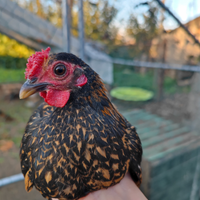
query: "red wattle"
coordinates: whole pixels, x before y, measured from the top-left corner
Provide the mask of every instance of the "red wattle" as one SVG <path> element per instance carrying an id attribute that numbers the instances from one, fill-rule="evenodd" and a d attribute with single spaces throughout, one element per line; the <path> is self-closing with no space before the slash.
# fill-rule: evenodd
<path id="1" fill-rule="evenodd" d="M 56 90 L 51 90 L 53 89 L 49 90 L 44 93 L 45 92 L 40 92 L 40 96 L 42 96 L 44 98 L 45 102 L 52 106 L 59 107 L 64 107 L 69 99 L 70 95 L 70 92 L 65 90 L 66 91 Z"/>
<path id="2" fill-rule="evenodd" d="M 39 92 L 39 95 L 44 98 L 46 98 L 46 96 L 47 92 L 45 91 L 41 91 L 43 92 Z"/>

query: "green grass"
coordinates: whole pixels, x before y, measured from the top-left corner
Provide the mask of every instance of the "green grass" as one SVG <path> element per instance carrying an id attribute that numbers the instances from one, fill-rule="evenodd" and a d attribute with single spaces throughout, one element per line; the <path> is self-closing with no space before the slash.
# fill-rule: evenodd
<path id="1" fill-rule="evenodd" d="M 114 67 L 114 85 L 117 86 L 125 86 L 136 87 L 140 87 L 149 90 L 153 90 L 153 76 L 150 74 L 140 75 L 139 73 L 135 73 L 134 70 L 133 70 L 129 68 L 118 67 Z"/>
<path id="2" fill-rule="evenodd" d="M 26 79 L 24 78 L 25 76 L 24 74 L 25 70 L 23 69 L 6 69 L 0 68 L 0 83 L 4 83 L 17 82 L 22 82 Z"/>
<path id="3" fill-rule="evenodd" d="M 138 72 L 134 71 L 134 69 L 126 66 L 115 65 L 114 68 L 114 86 L 118 86 L 123 87 L 123 86 L 130 87 L 138 87 L 155 92 L 154 83 L 154 77 L 153 70 L 143 75 Z M 169 77 L 165 77 L 164 84 L 164 93 L 169 94 L 173 94 L 179 92 L 189 92 L 190 88 L 188 87 L 179 87 L 176 82 L 177 81 Z"/>

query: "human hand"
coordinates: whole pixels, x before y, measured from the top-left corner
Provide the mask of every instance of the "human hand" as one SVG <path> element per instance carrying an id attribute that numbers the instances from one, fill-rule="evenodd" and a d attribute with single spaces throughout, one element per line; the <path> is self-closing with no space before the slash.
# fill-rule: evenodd
<path id="1" fill-rule="evenodd" d="M 147 200 L 147 199 L 136 185 L 131 178 L 130 174 L 129 173 L 125 175 L 125 176 L 119 183 L 113 186 L 108 188 L 109 189 L 104 189 L 89 193 L 88 195 L 79 199 L 80 200 Z"/>

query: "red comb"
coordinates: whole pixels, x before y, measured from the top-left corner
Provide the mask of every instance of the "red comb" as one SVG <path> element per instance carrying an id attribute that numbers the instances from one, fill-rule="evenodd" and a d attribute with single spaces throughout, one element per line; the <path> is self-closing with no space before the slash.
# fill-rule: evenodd
<path id="1" fill-rule="evenodd" d="M 34 77 L 38 77 L 36 76 L 41 72 L 42 68 L 42 66 L 45 60 L 48 58 L 49 54 L 49 53 L 51 49 L 49 46 L 46 50 L 41 49 L 43 50 L 41 52 L 37 52 L 28 58 L 28 63 L 26 64 L 27 68 L 26 69 L 25 76 L 26 80 L 28 78 L 30 79 Z"/>

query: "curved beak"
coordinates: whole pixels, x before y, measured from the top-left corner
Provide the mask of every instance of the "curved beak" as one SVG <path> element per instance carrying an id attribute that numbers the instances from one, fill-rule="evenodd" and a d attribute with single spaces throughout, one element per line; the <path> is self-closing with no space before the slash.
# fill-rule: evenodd
<path id="1" fill-rule="evenodd" d="M 19 97 L 21 99 L 27 98 L 28 97 L 37 92 L 40 92 L 46 90 L 48 85 L 50 84 L 43 82 L 45 83 L 37 83 L 39 84 L 30 83 L 32 82 L 28 79 L 22 86 L 20 90 Z"/>

